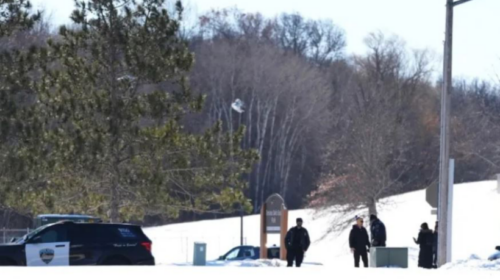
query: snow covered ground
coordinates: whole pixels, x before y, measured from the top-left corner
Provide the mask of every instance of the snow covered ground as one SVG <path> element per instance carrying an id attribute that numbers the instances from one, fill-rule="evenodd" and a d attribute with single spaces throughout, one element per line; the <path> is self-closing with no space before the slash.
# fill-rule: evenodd
<path id="1" fill-rule="evenodd" d="M 444 266 L 442 269 L 447 270 L 455 269 L 464 270 L 464 269 L 471 270 L 489 270 L 496 271 L 500 274 L 500 260 L 492 261 L 485 260 L 473 254 L 470 258 L 453 262 Z"/>
<path id="2" fill-rule="evenodd" d="M 500 244 L 500 195 L 497 191 L 496 180 L 455 185 L 454 200 L 452 263 L 443 269 L 472 268 L 491 270 L 500 269 L 500 264 L 488 262 L 488 257 L 495 252 L 494 247 Z M 170 225 L 145 229 L 146 234 L 153 240 L 153 251 L 158 264 L 184 266 L 192 261 L 194 242 L 207 242 L 207 260 L 214 260 L 232 248 L 239 245 L 239 218 L 226 219 Z M 412 238 L 417 236 L 420 224 L 426 221 L 432 228 L 437 218 L 431 214 L 431 207 L 425 202 L 425 191 L 417 191 L 387 199 L 383 207 L 379 207 L 379 216 L 387 227 L 389 247 L 409 247 L 410 268 L 417 266 L 418 249 Z M 335 214 L 325 215 L 317 215 L 313 210 L 299 210 L 289 212 L 289 226 L 293 225 L 296 218 L 301 216 L 304 220 L 304 225 L 309 231 L 312 241 L 311 249 L 306 254 L 305 262 L 323 264 L 323 267 L 339 269 L 352 267 L 353 261 L 348 246 L 349 229 L 341 232 L 331 233 L 322 238 L 335 218 Z M 245 244 L 259 246 L 259 215 L 244 217 L 244 230 Z M 279 266 L 274 263 L 239 262 L 226 265 L 239 266 Z M 268 246 L 279 245 L 279 236 L 272 235 L 268 236 Z M 226 264 L 219 262 L 209 262 L 213 266 L 221 266 Z"/>
<path id="3" fill-rule="evenodd" d="M 328 267 L 280 268 L 214 267 L 191 267 L 157 266 L 155 267 L 84 267 L 4 268 L 0 270 L 2 279 L 35 279 L 66 280 L 109 279 L 132 280 L 145 279 L 149 280 L 178 279 L 200 279 L 235 280 L 278 279 L 297 280 L 312 279 L 317 280 L 352 279 L 414 280 L 472 279 L 488 280 L 493 279 L 498 280 L 500 275 L 498 271 L 485 270 L 481 271 L 471 270 L 448 270 L 428 271 L 422 270 L 409 272 L 408 270 L 396 269 L 364 269 L 356 270 L 349 268 L 340 269 Z"/>
<path id="4" fill-rule="evenodd" d="M 496 182 L 490 181 L 470 184 L 455 185 L 455 194 L 453 228 L 454 235 L 453 246 L 453 262 L 438 270 L 427 270 L 415 269 L 418 250 L 411 238 L 418 234 L 419 225 L 423 222 L 434 223 L 435 217 L 430 214 L 430 208 L 425 201 L 425 191 L 419 191 L 391 198 L 388 203 L 380 212 L 380 216 L 387 226 L 388 234 L 388 246 L 401 246 L 410 248 L 410 258 L 411 272 L 404 269 L 352 269 L 352 260 L 347 243 L 348 230 L 342 232 L 329 234 L 321 240 L 335 215 L 317 216 L 311 210 L 291 211 L 290 216 L 291 226 L 296 217 L 302 217 L 312 237 L 311 250 L 307 253 L 304 268 L 284 268 L 284 262 L 276 260 L 267 260 L 232 262 L 210 261 L 207 267 L 193 267 L 189 263 L 192 258 L 193 242 L 206 242 L 208 246 L 208 258 L 213 260 L 235 246 L 239 245 L 239 219 L 227 219 L 174 225 L 145 229 L 147 233 L 153 241 L 153 252 L 159 265 L 154 267 L 94 267 L 0 268 L 1 279 L 48 279 L 52 280 L 67 279 L 145 279 L 149 280 L 164 279 L 200 279 L 235 280 L 276 279 L 299 280 L 308 279 L 312 277 L 316 280 L 344 278 L 362 279 L 405 280 L 416 279 L 420 280 L 447 279 L 500 279 L 500 260 L 488 261 L 487 258 L 494 253 L 494 247 L 500 245 L 500 195 L 496 189 Z M 259 216 L 250 216 L 245 218 L 245 234 L 246 244 L 259 245 Z M 278 236 L 271 236 L 268 245 L 279 244 Z"/>

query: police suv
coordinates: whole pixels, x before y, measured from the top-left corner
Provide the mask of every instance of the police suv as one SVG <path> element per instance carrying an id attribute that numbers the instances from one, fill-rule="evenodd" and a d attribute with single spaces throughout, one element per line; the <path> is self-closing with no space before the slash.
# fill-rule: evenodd
<path id="1" fill-rule="evenodd" d="M 151 252 L 152 243 L 139 226 L 124 224 L 84 223 L 77 223 L 69 221 L 63 221 L 41 227 L 10 244 L 0 245 L 0 266 L 57 266 L 90 265 L 155 265 L 155 260 Z"/>

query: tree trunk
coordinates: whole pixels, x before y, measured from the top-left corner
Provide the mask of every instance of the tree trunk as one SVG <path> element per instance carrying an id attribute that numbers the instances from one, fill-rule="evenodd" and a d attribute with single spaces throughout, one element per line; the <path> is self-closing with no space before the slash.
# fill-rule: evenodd
<path id="1" fill-rule="evenodd" d="M 111 223 L 115 223 L 119 222 L 119 205 L 118 190 L 118 186 L 116 182 L 114 182 L 111 187 L 111 196 L 110 215 L 110 219 Z"/>
<path id="2" fill-rule="evenodd" d="M 377 215 L 377 199 L 373 198 L 374 199 L 371 199 L 367 206 L 368 206 L 369 211 L 369 215 Z"/>

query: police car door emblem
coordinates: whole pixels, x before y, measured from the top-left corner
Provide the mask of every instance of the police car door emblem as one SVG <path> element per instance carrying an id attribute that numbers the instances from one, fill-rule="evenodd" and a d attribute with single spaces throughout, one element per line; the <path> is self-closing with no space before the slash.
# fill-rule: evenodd
<path id="1" fill-rule="evenodd" d="M 39 252 L 41 260 L 45 263 L 48 264 L 53 260 L 54 256 L 54 250 L 50 249 L 43 249 Z"/>

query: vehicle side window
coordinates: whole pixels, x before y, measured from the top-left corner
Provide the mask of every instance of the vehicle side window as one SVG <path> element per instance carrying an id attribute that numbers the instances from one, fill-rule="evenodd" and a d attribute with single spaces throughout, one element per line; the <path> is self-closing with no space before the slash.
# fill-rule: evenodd
<path id="1" fill-rule="evenodd" d="M 116 243 L 137 242 L 145 237 L 144 236 L 140 229 L 132 227 L 121 226 L 117 227 L 112 225 L 98 224 L 76 224 L 74 232 L 71 233 L 72 238 L 72 242 L 79 244 L 88 244 L 103 243 L 107 244 L 112 243 Z"/>
<path id="2" fill-rule="evenodd" d="M 106 243 L 114 242 L 117 240 L 117 236 L 113 228 L 105 225 L 95 224 L 76 224 L 75 227 L 75 232 L 72 236 L 72 242 L 79 244 L 85 244 Z"/>
<path id="3" fill-rule="evenodd" d="M 72 229 L 71 239 L 73 239 L 71 241 L 76 244 L 86 244 L 91 243 L 91 239 L 93 235 L 91 230 L 90 227 L 82 225 L 75 225 Z"/>
<path id="4" fill-rule="evenodd" d="M 237 249 L 235 249 L 228 254 L 226 258 L 228 260 L 230 260 L 238 258 L 238 257 L 240 250 L 238 247 Z"/>
<path id="5" fill-rule="evenodd" d="M 125 239 L 136 239 L 137 237 L 137 236 L 130 228 L 122 227 L 124 228 L 121 227 L 117 229 L 121 237 Z"/>
<path id="6" fill-rule="evenodd" d="M 253 248 L 245 248 L 243 252 L 242 258 L 243 257 L 248 258 L 252 258 L 255 257 L 255 252 Z"/>
<path id="7" fill-rule="evenodd" d="M 61 226 L 54 226 L 56 227 L 51 227 L 42 232 L 37 236 L 35 237 L 38 241 L 36 242 L 41 243 L 49 243 L 62 242 L 66 242 L 68 241 L 67 230 L 65 227 Z"/>

